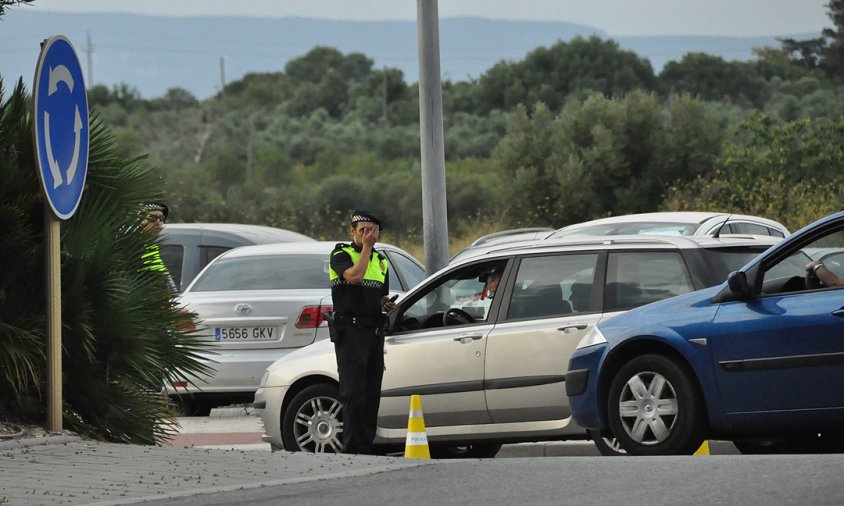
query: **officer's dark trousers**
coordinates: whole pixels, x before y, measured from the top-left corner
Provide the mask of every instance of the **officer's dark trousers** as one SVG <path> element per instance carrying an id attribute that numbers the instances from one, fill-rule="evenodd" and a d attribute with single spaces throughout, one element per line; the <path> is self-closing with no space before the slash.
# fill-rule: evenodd
<path id="1" fill-rule="evenodd" d="M 375 436 L 384 366 L 384 337 L 376 334 L 375 329 L 360 328 L 344 324 L 341 329 L 342 337 L 335 345 L 340 383 L 339 389 L 343 408 L 343 453 L 370 454 Z"/>

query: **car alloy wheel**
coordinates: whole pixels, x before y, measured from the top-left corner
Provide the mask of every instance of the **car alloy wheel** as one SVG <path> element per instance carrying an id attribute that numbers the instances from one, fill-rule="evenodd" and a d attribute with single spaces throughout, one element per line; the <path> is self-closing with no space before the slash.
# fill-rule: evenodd
<path id="1" fill-rule="evenodd" d="M 629 437 L 639 444 L 649 446 L 660 444 L 667 439 L 677 420 L 678 408 L 677 396 L 671 383 L 663 376 L 658 373 L 650 371 L 642 371 L 629 378 L 623 387 L 619 401 L 619 414 L 624 430 Z"/>
<path id="2" fill-rule="evenodd" d="M 317 453 L 340 453 L 342 449 L 342 439 L 343 427 L 342 408 L 337 387 L 329 384 L 317 384 L 305 388 L 295 396 L 283 415 L 282 424 L 282 437 L 285 449 L 289 451 L 301 451 Z"/>
<path id="3" fill-rule="evenodd" d="M 620 441 L 609 431 L 588 430 L 588 433 L 601 455 L 606 456 L 623 456 L 628 455 L 626 451 L 621 445 Z"/>
<path id="4" fill-rule="evenodd" d="M 690 454 L 698 448 L 705 434 L 706 414 L 701 395 L 687 370 L 672 359 L 659 355 L 645 355 L 632 359 L 619 370 L 612 382 L 608 405 L 609 418 L 611 431 L 619 440 L 623 448 L 633 455 L 655 455 Z"/>

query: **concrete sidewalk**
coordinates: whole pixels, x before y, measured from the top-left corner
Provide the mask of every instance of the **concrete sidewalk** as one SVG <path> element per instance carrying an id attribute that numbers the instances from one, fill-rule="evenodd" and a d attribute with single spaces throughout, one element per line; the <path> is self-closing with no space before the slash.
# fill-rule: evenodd
<path id="1" fill-rule="evenodd" d="M 267 486 L 367 475 L 432 464 L 437 461 L 417 460 L 389 457 L 250 451 L 144 446 L 94 442 L 71 436 L 49 436 L 44 438 L 15 440 L 0 442 L 0 505 L 37 505 L 80 504 L 95 505 L 124 504 Z"/>

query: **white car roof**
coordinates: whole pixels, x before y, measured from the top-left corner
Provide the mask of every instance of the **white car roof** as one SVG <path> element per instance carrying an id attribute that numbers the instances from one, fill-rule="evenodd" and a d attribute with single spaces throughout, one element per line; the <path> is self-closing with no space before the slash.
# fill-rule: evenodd
<path id="1" fill-rule="evenodd" d="M 307 241 L 314 241 L 314 239 L 294 231 L 261 225 L 226 223 L 166 223 L 162 232 L 164 236 L 180 233 L 204 233 L 214 235 L 219 235 L 239 237 L 255 243 L 290 241 L 302 242 Z"/>
<path id="2" fill-rule="evenodd" d="M 297 242 L 275 243 L 255 245 L 243 246 L 230 250 L 222 255 L 228 258 L 281 254 L 299 253 L 310 254 L 321 254 L 328 255 L 339 242 L 349 242 L 347 241 L 312 241 L 308 242 Z M 386 243 L 375 243 L 375 249 L 389 249 L 398 250 L 399 248 Z"/>
<path id="3" fill-rule="evenodd" d="M 722 216 L 727 217 L 728 213 L 698 212 L 654 212 L 652 213 L 642 213 L 602 218 L 572 225 L 570 227 L 575 227 L 600 224 L 609 223 L 624 223 L 645 221 L 654 222 L 700 224 L 714 217 Z M 733 215 L 736 217 L 743 215 Z"/>
<path id="4" fill-rule="evenodd" d="M 492 245 L 488 248 L 477 248 L 477 253 L 458 260 L 450 266 L 474 260 L 481 256 L 485 258 L 493 258 L 528 252 L 533 253 L 555 252 L 562 250 L 614 249 L 621 248 L 711 248 L 737 246 L 758 246 L 769 247 L 781 242 L 782 238 L 766 236 L 730 234 L 716 238 L 709 236 L 692 236 L 630 235 L 600 236 L 569 238 L 560 238 L 526 241 L 497 245 Z"/>
<path id="5" fill-rule="evenodd" d="M 779 222 L 758 216 L 713 212 L 652 212 L 609 217 L 570 225 L 557 230 L 549 236 L 562 231 L 574 231 L 586 228 L 608 224 L 642 223 L 678 223 L 692 225 L 702 225 L 709 221 L 729 218 L 729 222 L 746 221 L 762 224 L 788 233 L 787 228 Z"/>

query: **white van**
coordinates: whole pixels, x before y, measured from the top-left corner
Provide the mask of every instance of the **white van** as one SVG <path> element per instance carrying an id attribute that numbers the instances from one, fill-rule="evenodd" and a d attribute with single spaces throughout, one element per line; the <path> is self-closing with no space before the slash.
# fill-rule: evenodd
<path id="1" fill-rule="evenodd" d="M 273 243 L 300 242 L 314 241 L 314 239 L 299 233 L 283 229 L 260 225 L 213 223 L 179 223 L 165 225 L 161 234 L 159 244 L 162 258 L 179 291 L 183 291 L 203 268 L 212 260 L 226 251 L 239 246 Z"/>

